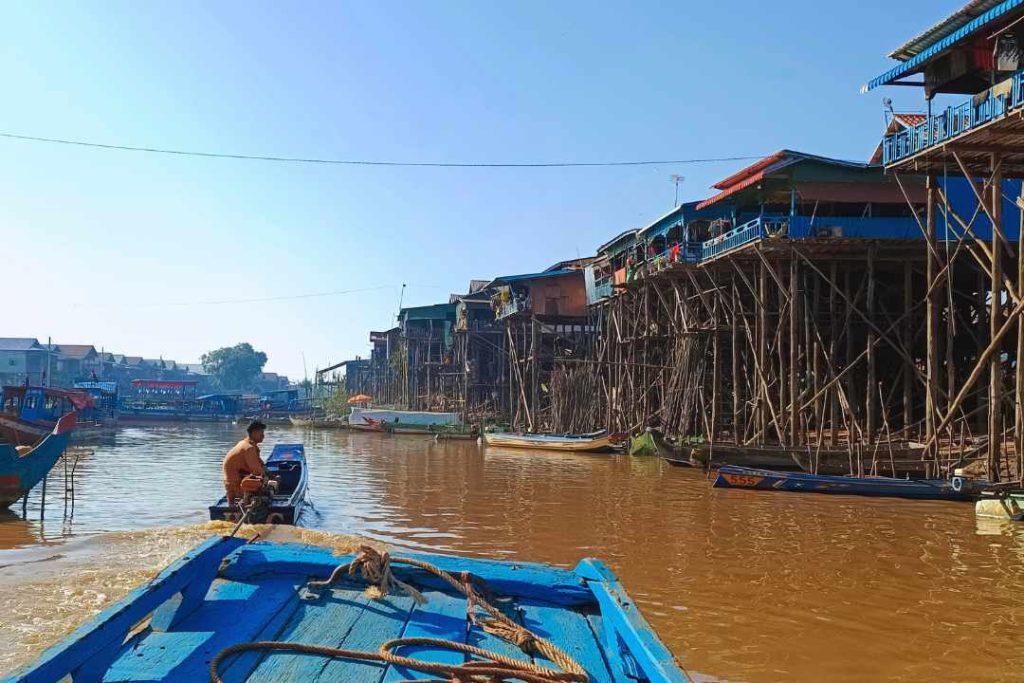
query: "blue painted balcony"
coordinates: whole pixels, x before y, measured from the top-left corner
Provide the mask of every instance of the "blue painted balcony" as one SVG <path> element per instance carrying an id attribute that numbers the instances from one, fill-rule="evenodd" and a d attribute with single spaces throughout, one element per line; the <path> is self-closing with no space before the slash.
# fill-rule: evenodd
<path id="1" fill-rule="evenodd" d="M 883 163 L 888 166 L 935 146 L 949 141 L 1021 108 L 1024 104 L 1024 69 L 1003 82 L 989 89 L 983 101 L 977 96 L 956 105 L 948 107 L 940 113 L 930 116 L 923 123 L 885 137 L 882 144 Z"/>
<path id="2" fill-rule="evenodd" d="M 762 239 L 767 234 L 783 234 L 788 228 L 789 217 L 765 216 L 759 216 L 719 236 L 706 241 L 701 244 L 701 262 L 716 258 L 726 253 Z"/>

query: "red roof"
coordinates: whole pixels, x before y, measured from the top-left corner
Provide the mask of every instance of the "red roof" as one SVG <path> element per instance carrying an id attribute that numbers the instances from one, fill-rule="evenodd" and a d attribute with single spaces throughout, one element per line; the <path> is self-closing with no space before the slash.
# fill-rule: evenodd
<path id="1" fill-rule="evenodd" d="M 753 175 L 749 175 L 737 183 L 730 186 L 721 192 L 697 205 L 696 209 L 700 210 L 717 203 L 736 193 L 756 184 L 763 180 L 766 170 L 761 170 Z"/>
<path id="2" fill-rule="evenodd" d="M 747 180 L 753 175 L 764 170 L 776 162 L 785 158 L 790 153 L 786 150 L 781 150 L 773 154 L 760 160 L 717 183 L 711 187 L 721 190 L 725 190 L 735 184 Z M 749 182 L 744 186 L 749 186 Z"/>
<path id="3" fill-rule="evenodd" d="M 195 386 L 198 381 L 185 380 L 181 381 L 171 380 L 162 380 L 136 379 L 132 381 L 132 385 L 136 387 L 155 389 L 180 389 Z"/>
<path id="4" fill-rule="evenodd" d="M 925 123 L 928 115 L 919 113 L 896 113 L 893 117 L 907 127 L 913 127 Z"/>

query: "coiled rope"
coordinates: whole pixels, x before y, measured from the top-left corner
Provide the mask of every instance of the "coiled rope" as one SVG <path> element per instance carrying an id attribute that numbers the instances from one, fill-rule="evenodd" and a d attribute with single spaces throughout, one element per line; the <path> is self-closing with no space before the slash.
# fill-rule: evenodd
<path id="1" fill-rule="evenodd" d="M 554 644 L 512 620 L 481 596 L 476 585 L 481 582 L 466 571 L 457 577 L 425 561 L 399 556 L 391 557 L 387 551 L 379 552 L 370 546 L 362 546 L 353 561 L 336 567 L 326 580 L 308 582 L 310 589 L 330 587 L 345 575 L 354 576 L 359 573 L 362 579 L 378 590 L 382 596 L 397 590 L 411 596 L 419 605 L 426 602 L 424 596 L 412 586 L 397 579 L 391 571 L 392 564 L 401 564 L 421 569 L 441 579 L 467 598 L 467 619 L 485 631 L 519 647 L 526 654 L 538 654 L 557 665 L 561 670 L 544 667 L 460 642 L 435 638 L 399 638 L 384 642 L 376 652 L 346 649 L 281 641 L 259 641 L 237 644 L 220 651 L 210 664 L 210 680 L 214 683 L 223 683 L 218 670 L 226 659 L 243 652 L 260 651 L 296 652 L 334 658 L 379 662 L 444 677 L 439 683 L 501 683 L 515 681 L 534 683 L 589 682 L 589 676 L 580 664 Z M 397 651 L 405 647 L 422 647 L 451 650 L 479 658 L 455 665 L 430 662 L 400 655 Z M 479 616 L 477 608 L 483 609 L 487 616 Z"/>

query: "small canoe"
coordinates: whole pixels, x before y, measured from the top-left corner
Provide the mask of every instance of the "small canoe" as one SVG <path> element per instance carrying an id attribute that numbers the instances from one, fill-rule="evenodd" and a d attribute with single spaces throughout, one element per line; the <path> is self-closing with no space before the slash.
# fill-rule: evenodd
<path id="1" fill-rule="evenodd" d="M 63 416 L 48 435 L 31 448 L 20 447 L 7 443 L 0 443 L 0 509 L 6 508 L 24 496 L 46 476 L 60 458 L 67 446 L 69 438 L 75 426 L 77 414 L 72 412 Z"/>
<path id="2" fill-rule="evenodd" d="M 783 472 L 727 465 L 722 465 L 712 486 L 719 488 L 741 488 L 761 490 L 903 498 L 928 500 L 973 501 L 978 493 L 970 486 L 963 486 L 957 491 L 951 482 L 944 480 L 918 480 L 881 477 L 862 477 L 817 475 L 800 472 Z"/>
<path id="3" fill-rule="evenodd" d="M 494 446 L 540 450 L 548 450 L 572 452 L 599 452 L 611 450 L 612 442 L 612 436 L 604 432 L 581 435 L 559 435 L 494 432 L 485 432 L 483 436 L 484 441 L 487 445 Z"/>
<path id="4" fill-rule="evenodd" d="M 572 570 L 536 564 L 407 553 L 389 555 L 363 547 L 358 555 L 337 556 L 330 549 L 215 536 L 186 554 L 154 578 L 77 629 L 13 676 L 28 683 L 67 679 L 122 681 L 396 681 L 414 679 L 477 680 L 484 666 L 496 666 L 473 647 L 505 658 L 505 665 L 532 677 L 527 680 L 627 683 L 686 683 L 688 679 L 610 570 L 602 562 L 586 558 Z M 507 673 L 493 680 L 522 680 Z"/>
<path id="5" fill-rule="evenodd" d="M 305 500 L 308 484 L 308 469 L 302 444 L 277 444 L 264 465 L 268 477 L 277 478 L 279 485 L 277 493 L 273 498 L 270 506 L 269 515 L 279 515 L 280 523 L 295 524 L 305 505 Z M 226 496 L 222 496 L 217 503 L 209 507 L 210 519 L 236 521 L 240 518 L 240 510 L 229 508 Z"/>

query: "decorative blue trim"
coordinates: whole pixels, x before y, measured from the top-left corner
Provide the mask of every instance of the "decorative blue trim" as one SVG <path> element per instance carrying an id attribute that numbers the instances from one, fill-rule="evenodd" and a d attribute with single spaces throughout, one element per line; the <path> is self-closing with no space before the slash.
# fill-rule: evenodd
<path id="1" fill-rule="evenodd" d="M 933 44 L 912 58 L 870 81 L 865 88 L 865 92 L 892 82 L 915 71 L 926 62 L 968 36 L 975 31 L 998 18 L 1022 4 L 1024 0 L 1006 0 Z"/>

